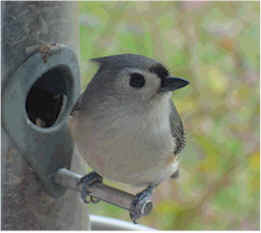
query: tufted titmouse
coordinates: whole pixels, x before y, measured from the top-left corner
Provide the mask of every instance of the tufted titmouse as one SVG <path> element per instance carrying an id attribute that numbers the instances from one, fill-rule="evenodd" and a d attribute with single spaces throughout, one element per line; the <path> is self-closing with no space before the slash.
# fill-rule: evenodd
<path id="1" fill-rule="evenodd" d="M 93 182 L 102 182 L 102 176 L 122 183 L 148 187 L 137 195 L 137 201 L 151 194 L 153 188 L 167 178 L 177 176 L 179 163 L 177 155 L 183 148 L 185 144 L 183 125 L 180 117 L 171 99 L 172 91 L 186 86 L 189 82 L 180 78 L 170 77 L 168 70 L 155 60 L 140 55 L 130 54 L 117 55 L 91 59 L 100 65 L 98 71 L 78 100 L 72 112 L 72 133 L 81 154 L 91 167 L 96 171 L 87 175 L 82 181 L 89 184 Z M 131 219 L 136 220 L 134 214 Z"/>

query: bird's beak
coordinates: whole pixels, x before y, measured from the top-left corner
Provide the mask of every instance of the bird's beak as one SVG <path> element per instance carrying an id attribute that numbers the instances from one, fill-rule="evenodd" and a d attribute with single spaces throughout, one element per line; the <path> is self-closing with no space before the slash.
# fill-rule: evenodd
<path id="1" fill-rule="evenodd" d="M 183 79 L 175 77 L 168 77 L 163 79 L 162 78 L 161 89 L 160 87 L 160 92 L 164 92 L 173 91 L 180 88 L 187 86 L 189 83 L 189 82 Z"/>

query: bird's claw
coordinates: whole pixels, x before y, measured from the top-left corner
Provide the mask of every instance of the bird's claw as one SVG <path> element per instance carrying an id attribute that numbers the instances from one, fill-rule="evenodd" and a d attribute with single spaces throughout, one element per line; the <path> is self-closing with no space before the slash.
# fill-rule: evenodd
<path id="1" fill-rule="evenodd" d="M 78 185 L 81 185 L 81 198 L 84 202 L 88 204 L 89 203 L 98 203 L 100 200 L 98 198 L 94 197 L 90 191 L 88 191 L 88 187 L 89 187 L 95 184 L 96 183 L 101 183 L 103 182 L 103 178 L 97 173 L 96 172 L 92 172 L 82 177 L 79 182 Z"/>
<path id="2" fill-rule="evenodd" d="M 148 215 L 151 211 L 153 207 L 151 199 L 153 186 L 150 186 L 143 191 L 137 194 L 136 193 L 136 198 L 133 200 L 130 212 L 130 217 L 133 222 L 133 223 L 137 224 L 136 220 L 142 216 L 144 216 Z"/>

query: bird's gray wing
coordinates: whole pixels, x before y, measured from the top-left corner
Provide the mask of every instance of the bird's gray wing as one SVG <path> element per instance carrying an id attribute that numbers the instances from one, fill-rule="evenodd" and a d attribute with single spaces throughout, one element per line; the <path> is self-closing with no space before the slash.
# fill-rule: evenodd
<path id="1" fill-rule="evenodd" d="M 71 114 L 76 111 L 79 111 L 81 109 L 81 105 L 84 92 L 82 92 L 78 98 L 74 106 L 73 107 Z"/>
<path id="2" fill-rule="evenodd" d="M 171 99 L 170 101 L 171 110 L 170 115 L 170 123 L 171 133 L 173 137 L 174 139 L 175 137 L 176 147 L 174 152 L 173 150 L 174 156 L 178 156 L 176 155 L 181 152 L 185 145 L 185 141 L 183 124 L 181 119 L 174 105 Z M 179 175 L 179 170 L 176 170 L 171 176 L 171 178 L 177 178 Z"/>

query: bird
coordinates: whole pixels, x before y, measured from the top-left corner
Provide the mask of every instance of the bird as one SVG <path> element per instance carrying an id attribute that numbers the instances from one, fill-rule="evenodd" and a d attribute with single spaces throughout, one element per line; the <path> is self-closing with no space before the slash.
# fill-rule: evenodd
<path id="1" fill-rule="evenodd" d="M 179 155 L 185 145 L 185 137 L 183 123 L 179 114 L 172 100 L 172 92 L 190 84 L 186 79 L 171 76 L 167 68 L 154 59 L 141 55 L 128 53 L 90 59 L 100 66 L 98 70 L 78 99 L 72 110 L 72 122 L 71 127 L 72 135 L 82 157 L 94 171 L 83 177 L 80 181 L 89 185 L 98 182 L 102 182 L 103 177 L 122 183 L 144 188 L 145 189 L 136 195 L 136 202 L 142 199 L 152 195 L 152 190 L 165 180 L 178 177 L 179 171 Z M 130 216 L 134 222 L 139 217 L 133 212 Z M 82 193 L 83 199 L 88 193 Z"/>

